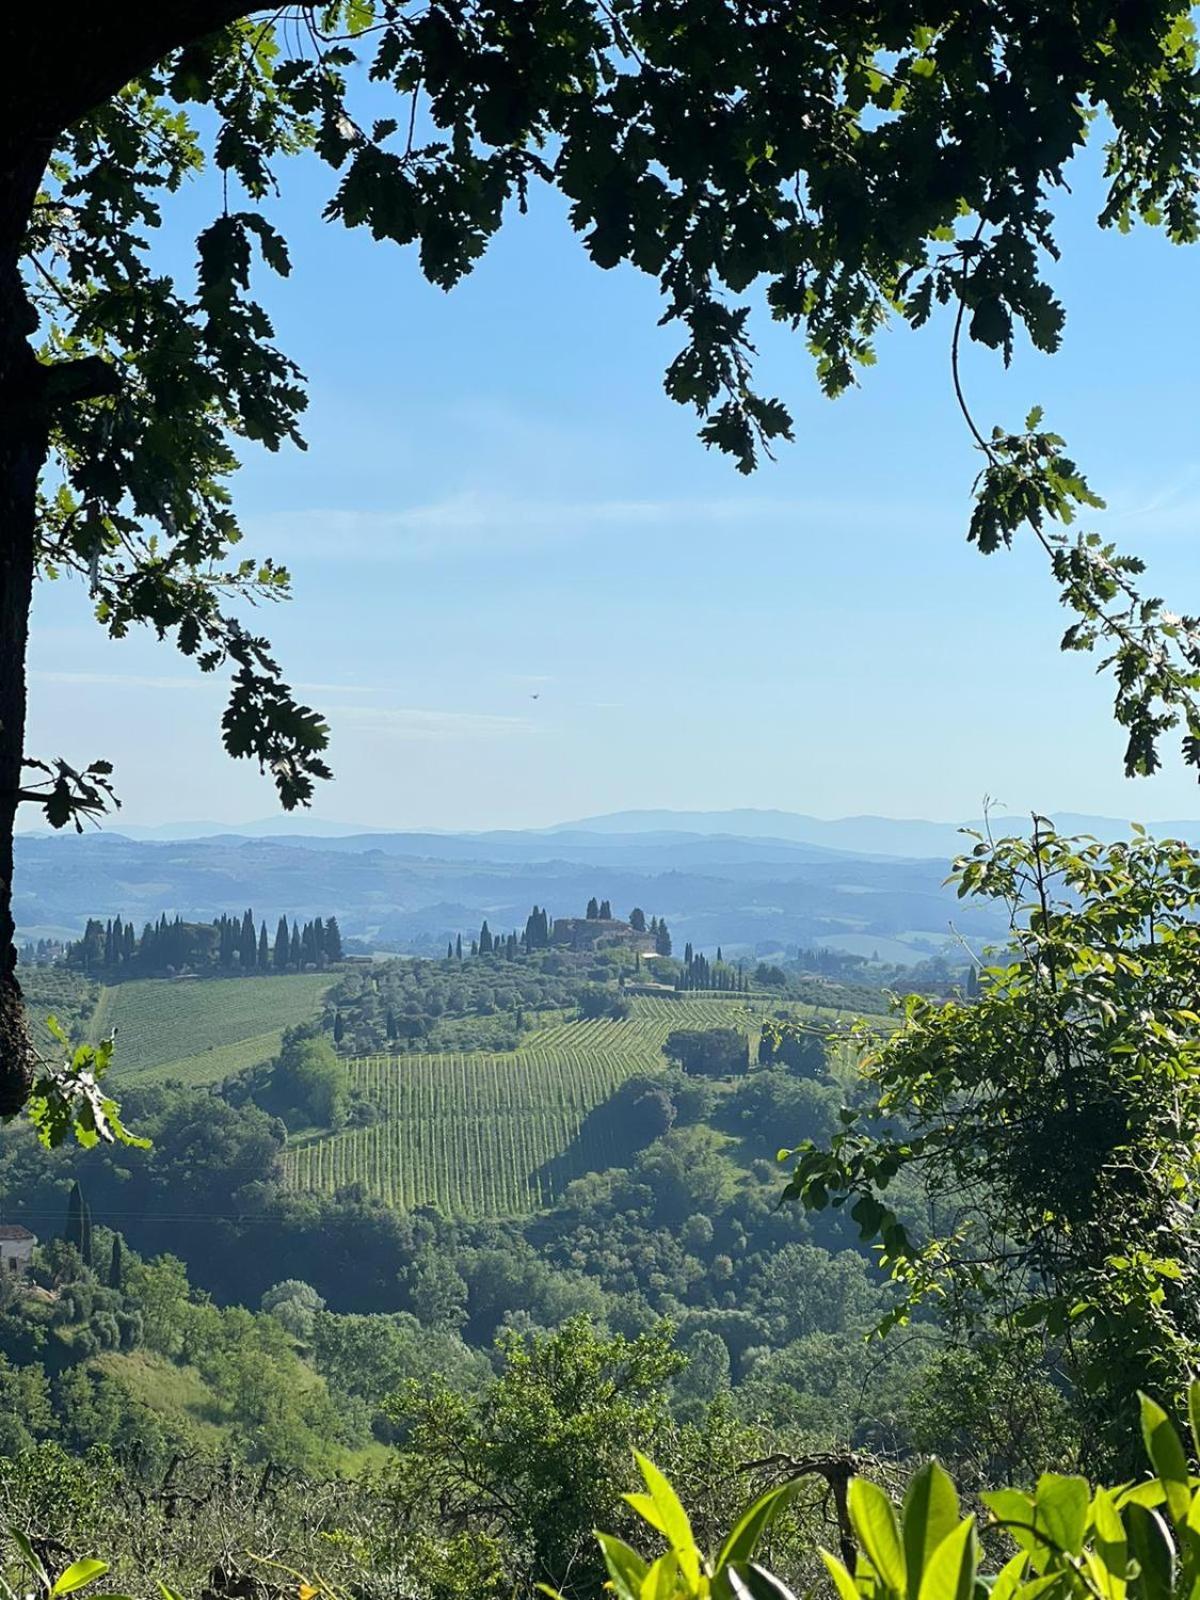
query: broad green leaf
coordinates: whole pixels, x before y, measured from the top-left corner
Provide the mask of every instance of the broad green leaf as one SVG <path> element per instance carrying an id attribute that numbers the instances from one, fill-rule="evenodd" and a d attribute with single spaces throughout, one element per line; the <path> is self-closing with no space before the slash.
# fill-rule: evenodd
<path id="1" fill-rule="evenodd" d="M 994 1580 L 988 1593 L 988 1600 L 1013 1600 L 1023 1584 L 1028 1563 L 1028 1557 L 1025 1551 L 1018 1551 L 1004 1566 Z"/>
<path id="2" fill-rule="evenodd" d="M 975 1535 L 975 1520 L 973 1516 L 961 1522 L 941 1543 L 934 1552 L 926 1568 L 919 1591 L 919 1600 L 972 1600 L 975 1584 L 977 1560 L 977 1543 Z"/>
<path id="3" fill-rule="evenodd" d="M 834 1583 L 840 1600 L 863 1600 L 854 1579 L 843 1563 L 835 1556 L 823 1548 L 819 1548 L 819 1554 Z"/>
<path id="4" fill-rule="evenodd" d="M 933 1552 L 959 1522 L 959 1503 L 952 1479 L 937 1462 L 931 1461 L 921 1468 L 911 1480 L 904 1499 L 902 1518 L 908 1600 L 916 1600 L 923 1575 Z"/>
<path id="5" fill-rule="evenodd" d="M 1035 1494 L 1036 1528 L 1054 1550 L 1078 1555 L 1082 1549 L 1089 1504 L 1089 1486 L 1083 1477 L 1046 1473 L 1039 1478 Z"/>
<path id="6" fill-rule="evenodd" d="M 666 1538 L 679 1563 L 683 1576 L 694 1589 L 699 1580 L 700 1563 L 690 1522 L 682 1505 L 667 1479 L 651 1461 L 639 1452 L 635 1452 L 637 1463 L 649 1491 L 647 1495 L 626 1495 L 627 1502 Z"/>
<path id="7" fill-rule="evenodd" d="M 1135 1503 L 1150 1508 L 1157 1508 L 1165 1503 L 1166 1495 L 1164 1487 L 1157 1479 L 1144 1481 L 1115 1492 L 1113 1499 L 1121 1512 L 1127 1504 Z"/>
<path id="8" fill-rule="evenodd" d="M 596 1530 L 595 1536 L 600 1546 L 612 1585 L 622 1600 L 638 1600 L 649 1565 L 634 1549 L 619 1538 Z"/>
<path id="9" fill-rule="evenodd" d="M 1171 1600 L 1174 1579 L 1175 1549 L 1165 1520 L 1157 1511 L 1132 1501 L 1124 1510 L 1123 1517 L 1130 1549 L 1140 1568 L 1140 1588 L 1147 1600 Z"/>
<path id="10" fill-rule="evenodd" d="M 1196 1458 L 1200 1460 L 1200 1382 L 1193 1381 L 1188 1387 L 1188 1411 L 1193 1447 Z"/>
<path id="11" fill-rule="evenodd" d="M 1165 1489 L 1168 1508 L 1173 1522 L 1179 1527 L 1186 1524 L 1191 1502 L 1190 1477 L 1187 1459 L 1178 1435 L 1164 1409 L 1143 1393 L 1140 1398 L 1142 1432 L 1147 1452 L 1155 1472 Z"/>
<path id="12" fill-rule="evenodd" d="M 672 1600 L 676 1595 L 681 1573 L 678 1558 L 674 1551 L 668 1551 L 648 1568 L 640 1589 L 640 1600 Z"/>
<path id="13" fill-rule="evenodd" d="M 1128 1547 L 1124 1526 L 1111 1495 L 1104 1487 L 1096 1487 L 1091 1510 L 1094 1552 L 1089 1552 L 1089 1564 L 1094 1566 L 1093 1581 L 1100 1592 L 1110 1600 L 1123 1600 L 1127 1585 Z"/>
<path id="14" fill-rule="evenodd" d="M 1037 1538 L 1035 1531 L 1036 1514 L 1032 1498 L 1021 1490 L 1003 1489 L 984 1493 L 981 1498 L 995 1520 L 1023 1551 L 1031 1557 L 1036 1568 L 1040 1571 L 1045 1566 L 1046 1548 Z"/>
<path id="15" fill-rule="evenodd" d="M 729 1563 L 751 1561 L 762 1538 L 776 1517 L 795 1493 L 798 1484 L 786 1484 L 765 1494 L 746 1510 L 725 1541 L 717 1557 L 716 1568 L 718 1572 Z"/>
<path id="16" fill-rule="evenodd" d="M 84 1558 L 73 1563 L 65 1569 L 50 1589 L 51 1600 L 59 1596 L 70 1594 L 86 1586 L 109 1570 L 109 1563 L 93 1558 Z"/>
<path id="17" fill-rule="evenodd" d="M 1060 1595 L 1065 1600 L 1070 1593 L 1071 1578 L 1067 1569 L 1060 1569 L 1029 1579 L 1015 1589 L 1014 1600 L 1059 1600 Z"/>
<path id="18" fill-rule="evenodd" d="M 781 1580 L 764 1568 L 752 1562 L 734 1562 L 725 1567 L 714 1581 L 714 1594 L 717 1600 L 796 1600 L 795 1594 Z"/>
<path id="19" fill-rule="evenodd" d="M 6 1530 L 9 1537 L 17 1547 L 34 1574 L 45 1586 L 49 1586 L 50 1581 L 44 1566 L 25 1533 L 18 1528 L 11 1526 Z"/>
<path id="20" fill-rule="evenodd" d="M 905 1557 L 893 1507 L 886 1493 L 877 1485 L 863 1477 L 854 1477 L 849 1483 L 848 1500 L 849 1515 L 859 1542 L 884 1586 L 898 1595 L 904 1595 L 906 1584 Z"/>

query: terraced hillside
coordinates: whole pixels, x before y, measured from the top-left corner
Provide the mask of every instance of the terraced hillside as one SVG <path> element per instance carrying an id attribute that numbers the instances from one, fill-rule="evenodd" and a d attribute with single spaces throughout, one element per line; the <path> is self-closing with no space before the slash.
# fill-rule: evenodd
<path id="1" fill-rule="evenodd" d="M 556 1199 L 562 1156 L 575 1145 L 577 1170 L 596 1170 L 612 1163 L 611 1130 L 588 1124 L 588 1116 L 631 1074 L 663 1067 L 662 1046 L 672 1028 L 734 1026 L 756 1035 L 764 1012 L 778 1008 L 778 1001 L 732 996 L 679 1000 L 637 997 L 630 1019 L 559 1023 L 531 1036 L 518 1052 L 376 1055 L 347 1063 L 352 1083 L 377 1108 L 378 1122 L 297 1143 L 285 1156 L 289 1179 L 295 1187 L 331 1192 L 354 1182 L 388 1203 L 405 1208 L 429 1203 L 451 1216 L 481 1217 L 523 1215 Z M 812 1009 L 794 1006 L 792 1013 L 814 1015 Z"/>
<path id="2" fill-rule="evenodd" d="M 214 1082 L 266 1060 L 278 1052 L 283 1030 L 316 1016 L 333 979 L 329 974 L 312 973 L 223 979 L 186 980 L 148 979 L 102 988 L 88 1024 L 88 1037 L 97 1040 L 116 1026 L 117 1038 L 114 1072 L 118 1079 L 146 1082 L 169 1079 L 197 1084 Z"/>

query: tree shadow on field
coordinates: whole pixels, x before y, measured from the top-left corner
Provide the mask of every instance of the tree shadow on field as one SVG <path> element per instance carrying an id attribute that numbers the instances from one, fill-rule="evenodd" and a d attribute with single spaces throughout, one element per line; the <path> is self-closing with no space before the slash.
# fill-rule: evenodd
<path id="1" fill-rule="evenodd" d="M 625 1081 L 604 1101 L 593 1108 L 584 1119 L 579 1132 L 567 1150 L 543 1164 L 531 1177 L 531 1185 L 541 1184 L 542 1192 L 560 1196 L 570 1182 L 593 1172 L 627 1165 L 637 1153 L 670 1130 L 676 1118 L 676 1108 L 668 1086 L 658 1078 L 638 1075 Z"/>

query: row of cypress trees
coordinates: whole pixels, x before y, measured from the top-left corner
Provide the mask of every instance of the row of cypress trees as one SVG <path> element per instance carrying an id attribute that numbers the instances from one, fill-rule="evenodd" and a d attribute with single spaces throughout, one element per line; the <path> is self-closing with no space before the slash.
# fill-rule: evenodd
<path id="1" fill-rule="evenodd" d="M 139 939 L 132 923 L 118 916 L 106 922 L 89 918 L 82 938 L 67 947 L 63 964 L 82 971 L 111 977 L 156 975 L 181 970 L 256 973 L 296 971 L 333 964 L 343 959 L 343 941 L 336 917 L 312 919 L 302 925 L 280 916 L 273 943 L 269 938 L 265 921 L 257 925 L 251 908 L 241 916 L 221 914 L 211 923 L 186 922 L 177 915 L 172 921 L 164 913 L 155 923 L 146 923 Z"/>

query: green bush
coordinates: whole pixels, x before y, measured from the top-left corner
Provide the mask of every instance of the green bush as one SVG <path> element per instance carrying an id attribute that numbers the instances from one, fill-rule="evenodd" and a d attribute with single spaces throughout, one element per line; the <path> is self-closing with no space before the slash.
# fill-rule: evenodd
<path id="1" fill-rule="evenodd" d="M 867 1477 L 850 1477 L 843 1504 L 843 1557 L 819 1551 L 839 1600 L 1075 1600 L 1192 1600 L 1200 1583 L 1200 1480 L 1191 1471 L 1184 1445 L 1164 1410 L 1145 1395 L 1140 1398 L 1142 1440 L 1153 1471 L 1140 1482 L 1094 1487 L 1082 1476 L 1043 1472 L 1032 1491 L 1008 1488 L 982 1494 L 983 1512 L 963 1515 L 954 1481 L 935 1460 L 915 1472 L 900 1506 Z M 800 1479 L 774 1488 L 748 1508 L 712 1559 L 698 1548 L 686 1513 L 669 1482 L 644 1456 L 637 1457 L 647 1491 L 625 1497 L 667 1548 L 648 1558 L 612 1535 L 598 1534 L 611 1590 L 622 1600 L 794 1600 L 788 1587 L 754 1560 L 763 1541 L 797 1489 Z M 1192 1452 L 1200 1459 L 1200 1382 L 1189 1393 Z M 1003 1556 L 998 1572 L 985 1571 L 984 1547 Z"/>

